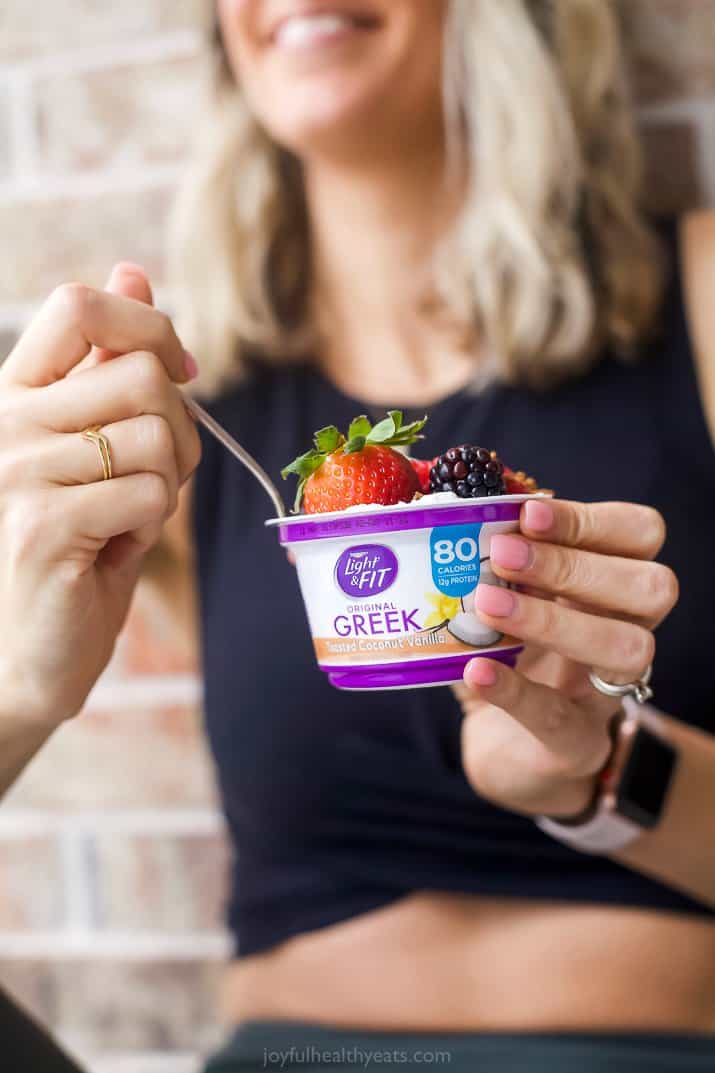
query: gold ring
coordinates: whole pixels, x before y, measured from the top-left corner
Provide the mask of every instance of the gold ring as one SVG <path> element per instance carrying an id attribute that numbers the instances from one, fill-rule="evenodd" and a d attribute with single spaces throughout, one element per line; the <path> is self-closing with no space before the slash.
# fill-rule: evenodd
<path id="1" fill-rule="evenodd" d="M 100 426 L 93 426 L 84 430 L 81 434 L 84 439 L 96 445 L 100 456 L 104 481 L 111 479 L 113 475 L 112 470 L 111 451 L 109 442 L 107 438 L 101 431 Z"/>

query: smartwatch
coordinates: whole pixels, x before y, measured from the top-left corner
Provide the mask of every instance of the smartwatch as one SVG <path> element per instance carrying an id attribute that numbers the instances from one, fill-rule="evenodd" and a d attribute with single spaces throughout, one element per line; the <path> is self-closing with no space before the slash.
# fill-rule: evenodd
<path id="1" fill-rule="evenodd" d="M 623 703 L 623 711 L 613 731 L 614 745 L 611 756 L 600 775 L 594 800 L 587 811 L 572 821 L 541 816 L 536 818 L 537 826 L 552 837 L 585 853 L 604 854 L 620 850 L 639 837 L 644 831 L 657 827 L 665 811 L 678 760 L 678 751 L 668 739 L 664 721 L 654 709 L 626 698 Z"/>

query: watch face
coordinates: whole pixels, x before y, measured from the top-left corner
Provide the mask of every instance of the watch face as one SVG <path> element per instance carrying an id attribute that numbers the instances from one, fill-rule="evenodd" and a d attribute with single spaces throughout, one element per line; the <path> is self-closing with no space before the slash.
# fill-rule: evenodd
<path id="1" fill-rule="evenodd" d="M 675 749 L 644 727 L 640 727 L 634 737 L 632 747 L 619 784 L 617 798 L 617 812 L 644 827 L 651 828 L 656 825 L 661 816 L 676 764 L 677 754 Z"/>

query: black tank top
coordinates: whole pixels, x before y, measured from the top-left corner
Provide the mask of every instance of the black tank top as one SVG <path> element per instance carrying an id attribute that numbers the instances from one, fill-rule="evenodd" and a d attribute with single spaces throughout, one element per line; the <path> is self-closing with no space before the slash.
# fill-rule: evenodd
<path id="1" fill-rule="evenodd" d="M 336 692 L 317 668 L 296 577 L 273 533 L 262 527 L 271 507 L 259 485 L 213 440 L 204 436 L 204 458 L 196 479 L 194 517 L 198 552 L 206 722 L 236 857 L 228 919 L 240 954 L 249 955 L 294 935 L 349 918 L 418 890 L 614 904 L 711 915 L 709 910 L 672 889 L 605 858 L 577 853 L 550 839 L 529 820 L 483 801 L 468 785 L 460 763 L 460 708 L 449 689 L 357 694 Z M 545 395 L 496 384 L 478 394 L 462 392 L 432 406 L 424 457 L 467 440 L 495 448 L 511 465 L 526 468 L 562 497 L 592 501 L 614 499 L 651 504 L 664 514 L 670 531 L 661 559 L 677 572 L 683 592 L 678 606 L 659 630 L 654 682 L 656 705 L 681 720 L 715 733 L 714 572 L 711 559 L 715 529 L 715 458 L 698 392 L 677 266 L 665 302 L 663 335 L 641 362 L 628 366 L 606 355 L 588 375 Z M 277 369 L 255 364 L 246 380 L 211 405 L 212 413 L 254 453 L 278 482 L 280 468 L 309 445 L 313 431 L 332 422 L 344 428 L 366 406 L 339 391 L 308 364 Z"/>

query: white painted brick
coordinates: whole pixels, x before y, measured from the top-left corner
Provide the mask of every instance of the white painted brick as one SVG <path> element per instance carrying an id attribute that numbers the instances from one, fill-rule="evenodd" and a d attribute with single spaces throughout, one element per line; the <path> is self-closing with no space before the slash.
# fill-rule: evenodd
<path id="1" fill-rule="evenodd" d="M 168 676 L 151 675 L 117 680 L 111 678 L 100 680 L 90 695 L 87 704 L 88 709 L 102 711 L 114 711 L 124 709 L 192 705 L 201 702 L 203 691 L 201 679 L 194 675 L 177 675 Z"/>
<path id="2" fill-rule="evenodd" d="M 77 279 L 93 286 L 103 287 L 112 267 L 118 260 L 130 260 L 143 264 L 153 280 L 161 281 L 164 275 L 164 221 L 171 201 L 173 184 L 165 169 L 159 169 L 162 174 L 138 177 L 130 172 L 117 174 L 110 183 L 54 181 L 49 176 L 46 184 L 34 180 L 26 184 L 0 188 L 0 233 L 3 237 L 3 257 L 0 263 L 0 301 L 12 305 L 42 301 L 53 288 L 63 281 Z"/>
<path id="3" fill-rule="evenodd" d="M 39 931 L 27 933 L 0 931 L 0 961 L 41 959 L 45 961 L 108 961 L 119 960 L 127 962 L 181 962 L 194 959 L 222 961 L 230 954 L 230 939 L 221 931 L 175 934 L 136 932 L 101 932 L 89 929 L 84 931 Z"/>
<path id="4" fill-rule="evenodd" d="M 195 55 L 204 49 L 205 43 L 203 35 L 194 30 L 186 30 L 152 37 L 134 39 L 130 43 L 110 41 L 90 48 L 68 48 L 61 51 L 0 65 L 0 69 L 9 72 L 21 72 L 27 78 L 50 77 L 105 70 L 128 64 L 152 64 Z"/>
<path id="5" fill-rule="evenodd" d="M 33 4 L 25 0 L 3 0 L 0 16 L 0 61 L 18 63 L 41 57 L 50 57 L 64 52 L 91 51 L 108 46 L 130 48 L 167 33 L 198 32 L 203 28 L 211 9 L 206 0 L 123 0 L 119 3 L 98 2 L 94 0 L 41 0 Z"/>
<path id="6" fill-rule="evenodd" d="M 124 836 L 140 834 L 173 836 L 221 834 L 225 828 L 225 822 L 221 812 L 205 809 L 162 808 L 158 809 L 119 809 L 110 811 L 86 809 L 65 813 L 41 809 L 15 808 L 9 802 L 0 810 L 0 839 L 7 841 L 51 835 L 102 833 L 108 835 L 115 834 Z"/>
<path id="7" fill-rule="evenodd" d="M 139 174 L 147 167 L 154 168 L 183 161 L 191 148 L 194 119 L 198 113 L 202 67 L 195 53 L 156 61 L 136 63 L 133 57 L 119 65 L 90 71 L 71 70 L 34 79 L 30 107 L 37 160 L 34 174 L 84 174 L 133 170 Z"/>

